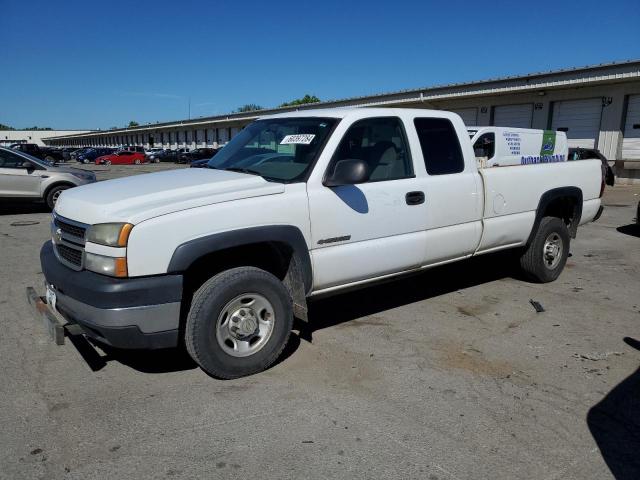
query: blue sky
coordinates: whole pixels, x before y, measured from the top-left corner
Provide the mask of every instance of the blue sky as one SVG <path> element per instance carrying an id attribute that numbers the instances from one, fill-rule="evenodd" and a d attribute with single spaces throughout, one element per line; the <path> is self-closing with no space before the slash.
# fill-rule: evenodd
<path id="1" fill-rule="evenodd" d="M 226 113 L 248 102 L 270 107 L 310 93 L 324 100 L 620 60 L 640 58 L 640 4 L 639 0 L 523 2 L 402 1 L 265 1 L 162 1 L 56 1 L 2 0 L 0 23 L 0 122 L 19 128 L 36 125 L 57 128 L 106 128 L 126 125 L 131 119 L 143 123 L 187 118 L 189 97 L 192 117 Z"/>

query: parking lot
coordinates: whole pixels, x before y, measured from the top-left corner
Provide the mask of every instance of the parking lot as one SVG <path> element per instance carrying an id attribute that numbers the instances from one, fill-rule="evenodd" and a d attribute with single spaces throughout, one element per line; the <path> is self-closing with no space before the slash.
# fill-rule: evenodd
<path id="1" fill-rule="evenodd" d="M 605 211 L 599 222 L 580 228 L 565 270 L 557 282 L 541 285 L 520 281 L 508 255 L 492 255 L 433 269 L 421 275 L 316 301 L 310 305 L 310 326 L 293 336 L 282 361 L 264 373 L 232 381 L 216 381 L 200 371 L 183 350 L 140 352 L 91 347 L 86 341 L 55 346 L 29 312 L 24 289 L 33 285 L 43 293 L 38 251 L 49 236 L 49 215 L 41 205 L 0 204 L 0 243 L 2 254 L 0 305 L 0 357 L 3 362 L 0 385 L 0 478 L 249 478 L 313 478 L 536 479 L 640 478 L 640 230 L 633 224 L 640 185 L 609 187 L 604 199 Z M 99 180 L 180 167 L 162 163 L 114 167 L 83 166 L 96 172 Z M 537 301 L 545 310 L 538 313 L 529 300 Z"/>

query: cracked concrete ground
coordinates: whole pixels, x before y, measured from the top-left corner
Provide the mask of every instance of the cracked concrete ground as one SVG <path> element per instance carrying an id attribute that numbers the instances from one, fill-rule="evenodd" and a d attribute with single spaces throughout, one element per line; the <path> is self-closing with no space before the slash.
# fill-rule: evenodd
<path id="1" fill-rule="evenodd" d="M 0 335 L 0 479 L 232 478 L 307 478 L 534 479 L 640 478 L 640 460 L 640 231 L 633 224 L 640 186 L 609 188 L 604 201 L 608 206 L 600 221 L 580 229 L 564 274 L 553 284 L 533 285 L 513 277 L 508 255 L 489 256 L 432 270 L 418 276 L 317 301 L 311 305 L 311 343 L 294 335 L 283 360 L 265 373 L 234 381 L 214 381 L 197 368 L 183 351 L 131 352 L 106 349 L 85 352 L 83 343 L 53 346 L 26 306 L 25 287 L 43 285 L 37 250 L 48 237 L 48 214 L 38 206 L 0 205 L 0 321 L 3 329 Z M 168 164 L 98 169 L 99 178 L 170 168 Z M 528 301 L 539 301 L 546 311 L 538 314 Z"/>

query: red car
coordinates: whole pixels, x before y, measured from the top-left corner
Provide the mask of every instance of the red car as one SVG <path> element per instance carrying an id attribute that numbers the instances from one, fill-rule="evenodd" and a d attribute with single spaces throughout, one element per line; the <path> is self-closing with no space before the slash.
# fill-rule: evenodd
<path id="1" fill-rule="evenodd" d="M 144 153 L 131 151 L 119 151 L 112 154 L 106 155 L 99 157 L 94 161 L 96 165 L 108 165 L 115 164 L 113 165 L 124 164 L 140 164 L 145 162 L 146 158 Z"/>

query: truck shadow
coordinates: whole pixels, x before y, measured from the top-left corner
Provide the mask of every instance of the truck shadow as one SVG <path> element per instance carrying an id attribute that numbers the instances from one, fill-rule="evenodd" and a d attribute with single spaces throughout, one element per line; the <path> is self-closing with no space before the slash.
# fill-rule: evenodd
<path id="1" fill-rule="evenodd" d="M 640 367 L 638 369 L 609 392 L 601 401 L 591 408 L 587 415 L 586 421 L 592 435 L 600 450 L 602 456 L 613 476 L 618 480 L 635 480 L 640 478 Z M 640 341 L 626 336 L 623 342 L 640 352 Z"/>
<path id="2" fill-rule="evenodd" d="M 309 322 L 301 333 L 303 338 L 310 341 L 313 332 L 359 318 L 460 290 L 508 277 L 518 278 L 517 262 L 512 252 L 502 252 L 482 256 L 433 268 L 420 273 L 353 291 L 317 300 L 311 302 L 309 310 Z"/>

